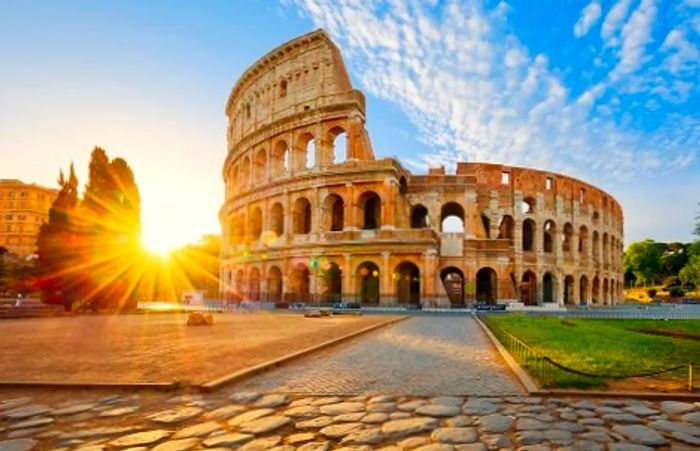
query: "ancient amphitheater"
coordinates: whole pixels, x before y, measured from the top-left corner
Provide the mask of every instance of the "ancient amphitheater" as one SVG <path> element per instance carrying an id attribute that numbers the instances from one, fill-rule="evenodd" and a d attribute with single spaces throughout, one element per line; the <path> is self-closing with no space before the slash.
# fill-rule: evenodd
<path id="1" fill-rule="evenodd" d="M 226 195 L 220 214 L 222 237 L 221 291 L 225 299 L 325 303 L 340 300 L 368 305 L 456 306 L 482 302 L 492 303 L 521 302 L 526 305 L 608 305 L 618 303 L 623 297 L 623 211 L 609 194 L 580 180 L 545 171 L 487 163 L 458 163 L 454 174 L 441 167 L 428 169 L 426 175 L 414 175 L 395 158 L 376 159 L 366 128 L 365 97 L 353 88 L 339 50 L 322 29 L 287 42 L 261 58 L 239 78 L 226 104 L 228 153 L 223 167 Z"/>

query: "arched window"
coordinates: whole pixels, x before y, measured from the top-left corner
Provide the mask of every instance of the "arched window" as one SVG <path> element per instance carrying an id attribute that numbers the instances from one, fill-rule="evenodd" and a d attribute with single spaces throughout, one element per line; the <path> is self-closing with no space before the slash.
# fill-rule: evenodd
<path id="1" fill-rule="evenodd" d="M 325 230 L 334 231 L 342 231 L 344 227 L 344 212 L 345 206 L 343 198 L 336 194 L 331 194 L 324 200 L 324 210 Z"/>
<path id="2" fill-rule="evenodd" d="M 306 154 L 305 169 L 311 169 L 316 166 L 316 140 L 312 139 L 307 143 L 306 150 Z"/>
<path id="3" fill-rule="evenodd" d="M 580 227 L 579 236 L 579 242 L 578 249 L 579 253 L 583 254 L 585 255 L 588 251 L 588 238 L 589 240 L 588 234 L 588 230 L 586 226 L 582 226 Z"/>
<path id="4" fill-rule="evenodd" d="M 441 231 L 449 233 L 464 233 L 464 210 L 462 206 L 455 202 L 448 202 L 441 207 Z"/>
<path id="5" fill-rule="evenodd" d="M 302 263 L 296 263 L 291 272 L 290 283 L 291 295 L 289 297 L 292 302 L 307 302 L 311 301 L 309 294 L 310 280 L 310 272 L 307 266 Z"/>
<path id="6" fill-rule="evenodd" d="M 401 262 L 396 268 L 393 275 L 396 285 L 396 289 L 397 303 L 402 304 L 409 304 L 420 305 L 420 270 L 413 262 Z"/>
<path id="7" fill-rule="evenodd" d="M 281 237 L 284 233 L 284 210 L 282 204 L 278 202 L 271 207 L 270 212 L 270 224 L 271 232 L 273 232 L 276 237 Z"/>
<path id="8" fill-rule="evenodd" d="M 347 159 L 348 141 L 346 132 L 342 127 L 336 126 L 331 129 L 328 133 L 328 140 L 331 144 L 330 164 L 334 164 L 341 163 Z"/>
<path id="9" fill-rule="evenodd" d="M 580 279 L 579 286 L 579 302 L 582 304 L 587 304 L 588 300 L 588 285 L 589 287 L 588 278 L 584 275 L 582 275 Z"/>
<path id="10" fill-rule="evenodd" d="M 429 227 L 429 220 L 428 211 L 426 207 L 420 204 L 419 204 L 412 207 L 411 212 L 411 228 L 417 229 Z"/>
<path id="11" fill-rule="evenodd" d="M 556 233 L 556 229 L 554 221 L 549 220 L 544 223 L 543 240 L 543 249 L 545 253 L 552 253 L 554 246 L 554 237 Z"/>
<path id="12" fill-rule="evenodd" d="M 283 279 L 281 270 L 277 266 L 273 266 L 268 270 L 267 281 L 267 293 L 266 297 L 269 302 L 281 302 L 283 299 Z"/>
<path id="13" fill-rule="evenodd" d="M 534 251 L 534 246 L 535 226 L 535 222 L 531 219 L 527 219 L 523 221 L 522 230 L 522 251 Z"/>
<path id="14" fill-rule="evenodd" d="M 249 226 L 250 234 L 250 238 L 253 242 L 259 240 L 262 232 L 262 221 L 263 223 L 262 212 L 259 207 L 255 207 L 252 211 L 250 217 L 250 228 Z"/>
<path id="15" fill-rule="evenodd" d="M 521 209 L 523 214 L 530 214 L 535 213 L 535 207 L 536 203 L 534 198 L 530 197 L 526 197 L 523 201 L 521 205 Z"/>
<path id="16" fill-rule="evenodd" d="M 576 305 L 575 294 L 574 282 L 574 277 L 570 275 L 566 275 L 564 283 L 564 303 L 567 305 Z"/>
<path id="17" fill-rule="evenodd" d="M 598 306 L 601 302 L 600 284 L 600 280 L 598 276 L 595 276 L 593 280 L 592 287 L 592 303 Z"/>
<path id="18" fill-rule="evenodd" d="M 515 224 L 514 219 L 510 215 L 504 215 L 500 221 L 499 228 L 499 232 L 498 239 L 506 239 L 513 240 Z"/>
<path id="19" fill-rule="evenodd" d="M 521 282 L 520 289 L 520 296 L 521 302 L 525 305 L 537 305 L 536 291 L 537 283 L 537 278 L 534 272 L 530 271 L 526 271 L 523 275 Z"/>
<path id="20" fill-rule="evenodd" d="M 260 301 L 260 272 L 258 268 L 254 268 L 250 271 L 249 280 L 249 293 L 248 298 L 252 301 Z"/>
<path id="21" fill-rule="evenodd" d="M 482 213 L 481 215 L 481 219 L 484 232 L 484 236 L 487 238 L 490 238 L 490 219 L 486 213 Z"/>
<path id="22" fill-rule="evenodd" d="M 293 219 L 293 233 L 298 234 L 308 234 L 311 230 L 311 206 L 308 199 L 301 197 L 296 200 L 294 204 Z"/>
<path id="23" fill-rule="evenodd" d="M 455 267 L 447 267 L 440 272 L 440 277 L 444 288 L 450 301 L 451 305 L 460 306 L 464 306 L 464 275 L 461 270 Z"/>
<path id="24" fill-rule="evenodd" d="M 555 287 L 555 279 L 553 275 L 549 272 L 544 274 L 543 281 L 543 288 L 542 286 L 543 294 L 543 303 L 550 303 L 555 301 L 554 295 Z"/>
<path id="25" fill-rule="evenodd" d="M 255 183 L 259 184 L 267 182 L 266 181 L 267 153 L 265 149 L 260 149 L 255 153 L 254 164 L 254 177 Z"/>
<path id="26" fill-rule="evenodd" d="M 294 160 L 294 169 L 297 171 L 303 171 L 312 167 L 315 165 L 315 137 L 310 133 L 302 133 L 297 139 L 295 146 L 293 162 Z"/>
<path id="27" fill-rule="evenodd" d="M 240 184 L 242 188 L 247 188 L 250 183 L 250 168 L 251 164 L 250 159 L 246 156 L 243 160 L 241 166 L 241 171 L 240 175 L 241 179 L 241 183 Z"/>
<path id="28" fill-rule="evenodd" d="M 342 269 L 336 262 L 326 262 L 321 268 L 321 290 L 322 302 L 332 303 L 342 301 L 342 294 L 343 290 L 342 285 Z"/>
<path id="29" fill-rule="evenodd" d="M 289 152 L 287 143 L 284 141 L 278 141 L 273 148 L 271 155 L 271 177 L 280 177 L 286 174 L 289 169 Z"/>
<path id="30" fill-rule="evenodd" d="M 381 228 L 381 199 L 374 191 L 367 191 L 362 194 L 359 199 L 359 206 L 362 212 L 363 224 L 362 228 L 368 230 Z"/>
<path id="31" fill-rule="evenodd" d="M 286 97 L 287 93 L 287 82 L 286 80 L 282 80 L 279 85 L 279 97 L 281 98 Z"/>
<path id="32" fill-rule="evenodd" d="M 356 275 L 359 285 L 359 299 L 362 304 L 378 304 L 380 296 L 380 272 L 378 266 L 372 262 L 364 262 L 357 267 Z"/>
<path id="33" fill-rule="evenodd" d="M 594 263 L 596 266 L 600 265 L 600 240 L 598 231 L 594 231 L 593 234 L 592 248 L 592 252 Z"/>
<path id="34" fill-rule="evenodd" d="M 497 274 L 491 267 L 484 267 L 479 270 L 476 275 L 476 301 L 482 303 L 495 304 L 497 299 Z"/>
<path id="35" fill-rule="evenodd" d="M 572 251 L 573 233 L 573 226 L 567 222 L 564 226 L 563 233 L 563 237 L 562 248 L 563 252 L 567 252 L 567 253 Z"/>

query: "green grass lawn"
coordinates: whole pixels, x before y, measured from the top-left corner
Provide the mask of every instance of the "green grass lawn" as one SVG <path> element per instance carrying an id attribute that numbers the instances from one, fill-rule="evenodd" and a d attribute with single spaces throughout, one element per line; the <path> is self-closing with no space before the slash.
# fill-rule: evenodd
<path id="1" fill-rule="evenodd" d="M 506 344 L 501 331 L 507 331 L 539 352 L 567 367 L 593 374 L 628 375 L 654 371 L 685 364 L 686 369 L 659 378 L 687 380 L 687 365 L 691 361 L 695 362 L 696 386 L 700 384 L 700 342 L 700 320 L 667 320 L 566 319 L 550 317 L 531 317 L 523 315 L 490 316 L 486 322 L 502 342 Z M 551 387 L 591 387 L 607 385 L 605 379 L 578 376 L 558 370 L 551 373 L 553 378 L 542 385 Z M 653 335 L 642 331 L 654 331 L 670 334 L 673 336 Z M 520 361 L 533 374 L 531 362 Z"/>

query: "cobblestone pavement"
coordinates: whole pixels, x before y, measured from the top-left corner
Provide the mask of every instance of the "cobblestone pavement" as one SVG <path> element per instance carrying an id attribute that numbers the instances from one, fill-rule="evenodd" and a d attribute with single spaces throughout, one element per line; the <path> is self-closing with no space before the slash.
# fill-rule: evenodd
<path id="1" fill-rule="evenodd" d="M 359 395 L 376 393 L 431 396 L 438 395 L 498 395 L 523 394 L 522 388 L 507 368 L 503 360 L 474 319 L 468 316 L 446 317 L 416 316 L 407 320 L 345 343 L 314 354 L 249 380 L 241 385 L 240 389 L 294 393 Z"/>
<path id="2" fill-rule="evenodd" d="M 687 450 L 700 448 L 700 402 L 654 402 L 635 400 L 601 400 L 522 397 L 425 397 L 384 395 L 347 397 L 270 394 L 223 390 L 207 395 L 136 395 L 120 394 L 109 396 L 82 393 L 65 402 L 40 394 L 10 398 L 0 393 L 0 451 L 76 450 L 81 451 L 137 450 L 176 451 L 203 449 L 218 451 L 222 449 L 297 451 L 338 450 L 483 450 L 508 449 L 531 450 L 601 450 L 624 451 L 651 450 Z"/>

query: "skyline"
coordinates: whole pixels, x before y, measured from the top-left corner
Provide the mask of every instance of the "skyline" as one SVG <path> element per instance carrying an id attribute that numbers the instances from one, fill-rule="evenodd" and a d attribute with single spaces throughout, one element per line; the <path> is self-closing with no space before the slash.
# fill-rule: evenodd
<path id="1" fill-rule="evenodd" d="M 652 17 L 676 16 L 650 1 L 622 2 L 575 2 L 560 10 L 560 29 L 570 37 L 572 53 L 586 39 L 598 39 L 616 5 L 627 3 L 627 10 L 608 37 L 622 42 L 608 45 L 598 58 L 620 56 L 603 75 L 590 74 L 587 84 L 570 75 L 578 70 L 559 67 L 561 49 L 539 49 L 542 43 L 522 30 L 522 9 L 477 2 L 450 2 L 416 7 L 406 15 L 396 2 L 381 3 L 374 9 L 345 2 L 306 1 L 262 2 L 209 2 L 205 11 L 183 2 L 101 2 L 0 4 L 0 53 L 7 55 L 8 70 L 0 75 L 0 145 L 5 163 L 0 168 L 0 176 L 53 187 L 59 170 L 74 161 L 82 188 L 90 152 L 95 145 L 129 161 L 141 191 L 144 235 L 149 239 L 168 238 L 175 246 L 198 240 L 203 233 L 219 233 L 217 212 L 223 200 L 221 169 L 226 153 L 224 104 L 238 77 L 261 55 L 296 36 L 323 26 L 341 48 L 355 86 L 367 95 L 367 124 L 377 157 L 396 156 L 415 174 L 427 171 L 427 163 L 482 160 L 529 166 L 560 172 L 602 187 L 619 200 L 625 212 L 625 243 L 649 237 L 661 241 L 690 241 L 700 193 L 700 165 L 694 156 L 700 139 L 697 84 L 687 87 L 688 79 L 698 75 L 698 63 L 679 58 L 693 55 L 694 39 L 700 32 L 700 1 L 673 2 L 680 21 L 666 20 L 657 31 Z M 663 83 L 678 91 L 621 93 L 621 80 L 644 75 L 655 61 L 644 50 L 655 46 L 682 50 L 658 56 L 661 65 L 673 55 L 677 70 Z M 533 70 L 540 75 L 531 96 L 523 95 L 517 103 L 500 95 L 499 88 L 511 96 Z M 449 47 L 450 32 L 461 26 L 467 34 L 454 34 L 463 45 Z M 404 49 L 392 53 L 396 35 L 403 38 Z M 643 31 L 661 36 L 644 44 Z M 627 155 L 631 144 L 652 143 Z M 523 121 L 539 106 L 539 120 Z M 448 30 L 444 37 L 431 37 L 432 29 Z M 451 65 L 449 57 L 466 58 L 463 65 Z M 684 40 L 672 32 L 687 25 Z M 412 33 L 418 37 L 412 47 L 406 37 Z M 495 69 L 502 69 L 506 76 L 491 77 Z M 624 43 L 636 36 L 637 46 Z M 628 172 L 640 170 L 637 181 Z M 460 95 L 444 90 L 453 85 Z M 584 58 L 569 58 L 573 66 Z M 611 147 L 609 140 L 625 144 Z M 478 67 L 488 61 L 493 67 Z"/>

